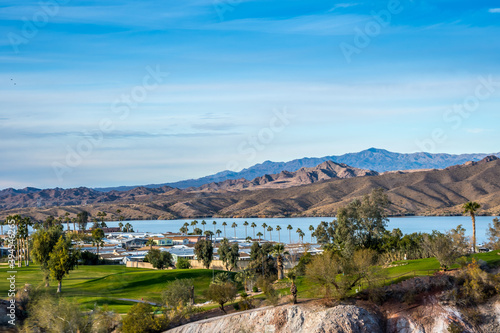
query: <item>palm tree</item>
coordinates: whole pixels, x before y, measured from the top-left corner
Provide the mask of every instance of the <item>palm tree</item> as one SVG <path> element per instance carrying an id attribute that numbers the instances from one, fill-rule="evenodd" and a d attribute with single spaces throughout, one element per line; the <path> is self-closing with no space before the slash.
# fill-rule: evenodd
<path id="1" fill-rule="evenodd" d="M 188 228 L 187 227 L 183 225 L 179 230 L 182 234 L 187 235 L 188 231 Z"/>
<path id="2" fill-rule="evenodd" d="M 245 241 L 246 240 L 249 244 L 252 240 L 252 239 L 250 236 L 246 237 Z"/>
<path id="3" fill-rule="evenodd" d="M 264 234 L 265 236 L 266 228 L 269 226 L 265 223 L 263 223 L 262 226 L 264 230 Z"/>
<path id="4" fill-rule="evenodd" d="M 65 215 L 65 221 L 67 225 L 67 230 L 70 231 L 69 220 L 70 222 L 69 214 L 70 216 L 69 212 L 66 212 Z"/>
<path id="5" fill-rule="evenodd" d="M 291 230 L 293 230 L 293 228 L 290 224 L 289 226 L 288 224 L 287 229 L 289 232 L 289 242 L 291 245 Z"/>
<path id="6" fill-rule="evenodd" d="M 231 227 L 234 229 L 234 238 L 236 238 L 236 228 L 238 225 L 234 222 L 233 222 Z"/>
<path id="7" fill-rule="evenodd" d="M 212 221 L 214 222 L 212 223 L 214 227 L 214 235 L 216 232 L 216 228 L 217 222 L 216 221 Z"/>
<path id="8" fill-rule="evenodd" d="M 74 231 L 75 234 L 77 232 L 76 227 L 77 218 L 75 217 L 71 219 L 74 227 L 73 231 Z"/>
<path id="9" fill-rule="evenodd" d="M 212 241 L 214 234 L 212 231 L 208 230 L 204 232 L 204 233 L 205 236 L 209 236 Z"/>
<path id="10" fill-rule="evenodd" d="M 228 223 L 224 222 L 222 224 L 224 228 L 224 238 L 226 238 L 226 228 L 227 224 Z"/>
<path id="11" fill-rule="evenodd" d="M 152 246 L 156 245 L 156 244 L 153 239 L 150 238 L 150 240 L 149 238 L 145 245 L 150 247 L 150 250 L 152 250 Z"/>
<path id="12" fill-rule="evenodd" d="M 130 232 L 131 228 L 132 230 L 132 225 L 130 223 L 126 223 L 124 227 L 126 230 L 126 232 Z"/>
<path id="13" fill-rule="evenodd" d="M 269 232 L 270 238 L 271 243 L 272 241 L 272 236 L 271 232 L 274 230 L 273 227 L 269 226 L 267 229 L 267 231 Z"/>
<path id="14" fill-rule="evenodd" d="M 253 238 L 255 238 L 255 229 L 257 226 L 255 222 L 253 222 L 252 221 L 251 226 L 253 229 Z"/>
<path id="15" fill-rule="evenodd" d="M 191 225 L 193 228 L 193 233 L 194 235 L 194 230 L 196 226 L 198 223 L 198 221 L 197 220 L 193 220 L 191 223 Z"/>
<path id="16" fill-rule="evenodd" d="M 259 243 L 261 241 L 261 237 L 264 235 L 260 232 L 258 232 L 257 235 L 259 238 Z"/>
<path id="17" fill-rule="evenodd" d="M 6 222 L 4 220 L 0 220 L 1 235 L 2 234 L 3 236 L 3 226 Z"/>
<path id="18" fill-rule="evenodd" d="M 243 224 L 245 227 L 245 237 L 248 237 L 247 232 L 247 228 L 249 224 L 246 220 Z"/>
<path id="19" fill-rule="evenodd" d="M 121 222 L 119 222 L 118 226 L 120 229 L 121 232 L 123 229 L 123 223 Z"/>
<path id="20" fill-rule="evenodd" d="M 284 245 L 279 243 L 280 244 L 277 244 L 273 247 L 272 254 L 276 256 L 277 261 L 278 275 L 278 279 L 280 279 L 280 280 L 284 278 L 283 266 L 284 260 L 283 255 L 287 254 L 289 253 L 285 251 L 285 247 Z"/>
<path id="21" fill-rule="evenodd" d="M 217 229 L 216 233 L 218 236 L 219 237 L 221 236 L 219 235 L 223 232 L 219 229 Z"/>
<path id="22" fill-rule="evenodd" d="M 201 224 L 203 227 L 203 232 L 205 232 L 205 225 L 207 224 L 205 220 L 202 220 Z"/>
<path id="23" fill-rule="evenodd" d="M 300 235 L 304 235 L 303 231 L 299 228 L 297 230 L 296 228 L 296 233 L 300 234 L 299 235 L 299 238 L 304 237 Z"/>
<path id="24" fill-rule="evenodd" d="M 280 232 L 281 228 L 278 224 L 278 226 L 276 226 L 276 229 L 278 232 L 279 241 L 277 242 L 281 243 L 280 238 Z"/>
<path id="25" fill-rule="evenodd" d="M 312 244 L 313 233 L 315 229 L 312 225 L 309 226 L 309 230 L 311 233 L 311 242 Z"/>
<path id="26" fill-rule="evenodd" d="M 469 213 L 472 219 L 473 233 L 473 253 L 476 253 L 476 235 L 475 216 L 476 212 L 481 208 L 480 204 L 476 202 L 468 202 L 463 205 L 463 213 L 465 214 Z"/>
<path id="27" fill-rule="evenodd" d="M 99 212 L 98 211 L 97 216 L 101 218 L 101 222 L 104 223 L 104 218 L 108 215 L 104 212 Z"/>

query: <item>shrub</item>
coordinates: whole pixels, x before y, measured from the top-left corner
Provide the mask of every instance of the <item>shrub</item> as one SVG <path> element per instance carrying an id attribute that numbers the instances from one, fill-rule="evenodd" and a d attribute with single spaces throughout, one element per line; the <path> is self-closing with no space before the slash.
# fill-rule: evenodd
<path id="1" fill-rule="evenodd" d="M 179 269 L 189 269 L 191 268 L 191 264 L 189 260 L 186 258 L 178 258 L 177 262 L 176 263 L 176 268 Z"/>
<path id="2" fill-rule="evenodd" d="M 253 286 L 252 291 L 256 293 L 256 292 L 260 291 L 259 290 L 257 286 Z"/>

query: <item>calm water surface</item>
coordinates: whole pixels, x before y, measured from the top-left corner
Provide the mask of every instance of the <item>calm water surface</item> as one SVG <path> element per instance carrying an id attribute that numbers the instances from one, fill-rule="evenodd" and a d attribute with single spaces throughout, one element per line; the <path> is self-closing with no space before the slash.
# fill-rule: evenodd
<path id="1" fill-rule="evenodd" d="M 264 223 L 274 228 L 270 236 L 266 227 L 265 238 L 268 239 L 279 240 L 282 242 L 299 242 L 299 237 L 296 231 L 299 227 L 306 235 L 303 240 L 307 242 L 311 241 L 311 233 L 309 229 L 310 224 L 315 227 L 322 221 L 333 221 L 332 217 L 306 217 L 302 218 L 256 218 L 210 219 L 206 219 L 205 230 L 209 230 L 214 231 L 213 220 L 217 222 L 215 228 L 222 231 L 222 236 L 224 236 L 224 231 L 223 222 L 227 223 L 225 230 L 227 237 L 234 237 L 235 233 L 237 237 L 254 236 L 254 229 L 248 226 L 246 232 L 243 223 L 246 221 L 256 223 L 255 233 L 259 232 L 264 233 L 262 225 Z M 457 227 L 460 223 L 466 230 L 466 234 L 472 236 L 472 224 L 470 216 L 458 216 L 454 217 L 401 217 L 389 218 L 387 229 L 391 230 L 395 228 L 400 228 L 403 233 L 424 232 L 432 232 L 432 230 L 436 230 L 444 232 Z M 156 232 L 161 233 L 169 231 L 174 232 L 178 232 L 185 222 L 191 223 L 192 219 L 185 219 L 181 220 L 149 220 L 123 221 L 122 224 L 131 223 L 135 231 L 144 232 Z M 491 223 L 494 217 L 486 217 L 480 216 L 476 218 L 476 229 L 478 244 L 487 241 L 486 231 L 489 223 Z M 117 227 L 119 222 L 114 221 L 112 222 L 106 222 L 109 227 Z M 289 238 L 289 231 L 286 229 L 289 224 L 294 228 L 290 233 L 291 240 Z M 202 219 L 198 219 L 198 223 L 197 227 L 203 230 L 201 223 Z M 231 226 L 235 221 L 238 227 L 234 230 Z M 281 232 L 275 231 L 278 224 L 281 228 Z M 191 225 L 188 229 L 192 230 Z"/>

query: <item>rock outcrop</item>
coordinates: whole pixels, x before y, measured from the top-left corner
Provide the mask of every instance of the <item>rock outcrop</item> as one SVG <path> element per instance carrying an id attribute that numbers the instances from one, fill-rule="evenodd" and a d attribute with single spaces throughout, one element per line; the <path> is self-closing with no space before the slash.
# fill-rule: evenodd
<path id="1" fill-rule="evenodd" d="M 173 333 L 230 333 L 253 332 L 285 333 L 324 333 L 328 332 L 351 333 L 384 333 L 383 325 L 376 315 L 360 307 L 351 305 L 340 305 L 328 309 L 291 305 L 281 307 L 253 310 L 212 319 L 192 323 L 167 331 Z"/>

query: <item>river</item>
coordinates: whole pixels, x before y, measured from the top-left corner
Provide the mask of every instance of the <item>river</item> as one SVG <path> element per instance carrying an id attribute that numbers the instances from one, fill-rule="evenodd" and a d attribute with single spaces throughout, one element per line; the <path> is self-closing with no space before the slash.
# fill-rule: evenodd
<path id="1" fill-rule="evenodd" d="M 278 240 L 289 243 L 289 231 L 286 229 L 289 224 L 294 228 L 290 231 L 291 242 L 299 242 L 299 237 L 296 231 L 299 227 L 305 234 L 304 239 L 305 243 L 311 241 L 311 233 L 309 229 L 310 224 L 315 227 L 322 221 L 333 221 L 332 217 L 305 217 L 301 218 L 247 218 L 205 219 L 207 223 L 204 229 L 214 231 L 213 220 L 217 222 L 215 228 L 222 231 L 222 236 L 224 236 L 224 231 L 223 222 L 227 223 L 225 230 L 227 237 L 234 237 L 235 233 L 237 237 L 246 237 L 246 235 L 253 237 L 254 231 L 250 226 L 254 221 L 257 226 L 255 228 L 255 235 L 259 232 L 264 233 L 263 222 L 274 229 L 271 233 L 272 240 Z M 472 236 L 472 222 L 470 216 L 451 216 L 441 217 L 417 216 L 415 217 L 394 217 L 390 218 L 386 229 L 391 230 L 398 227 L 403 233 L 424 232 L 432 232 L 432 230 L 436 230 L 444 232 L 457 227 L 460 223 L 466 230 L 466 234 Z M 163 233 L 169 231 L 174 232 L 178 232 L 185 222 L 190 223 L 194 219 L 183 219 L 181 220 L 147 220 L 123 221 L 122 224 L 129 223 L 133 226 L 134 231 L 145 232 Z M 480 244 L 487 241 L 486 233 L 488 228 L 488 224 L 491 223 L 494 217 L 487 216 L 477 216 L 476 223 L 477 243 Z M 117 227 L 119 222 L 118 221 L 107 222 L 108 227 Z M 203 230 L 201 223 L 202 219 L 198 219 L 198 223 L 197 227 Z M 246 231 L 243 225 L 246 220 L 249 224 Z M 238 226 L 234 230 L 231 226 L 234 221 Z M 266 229 L 265 238 L 269 240 L 270 236 Z M 275 231 L 278 224 L 281 228 L 281 232 Z M 190 225 L 189 229 L 191 232 L 192 228 Z"/>

